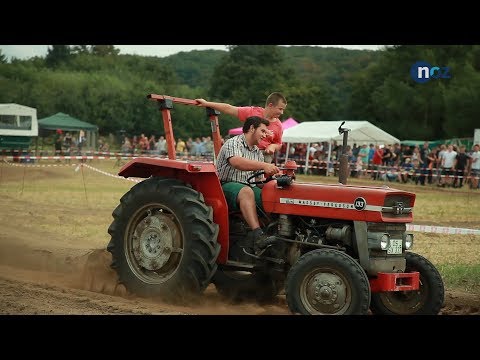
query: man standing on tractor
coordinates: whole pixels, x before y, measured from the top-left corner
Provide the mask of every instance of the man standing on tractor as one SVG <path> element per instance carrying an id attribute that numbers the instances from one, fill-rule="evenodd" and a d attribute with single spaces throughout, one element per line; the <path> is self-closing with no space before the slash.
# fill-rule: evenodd
<path id="1" fill-rule="evenodd" d="M 287 101 L 284 95 L 278 92 L 273 92 L 267 97 L 265 107 L 250 106 L 238 107 L 225 103 L 211 102 L 201 99 L 195 99 L 200 104 L 197 106 L 208 107 L 226 114 L 237 117 L 240 121 L 244 122 L 249 116 L 257 116 L 266 119 L 269 123 L 268 128 L 269 132 L 265 138 L 261 140 L 258 146 L 264 155 L 264 161 L 270 163 L 272 162 L 275 151 L 280 151 L 282 147 L 282 141 L 283 131 L 282 124 L 279 118 L 283 113 L 287 105 Z"/>
<path id="2" fill-rule="evenodd" d="M 217 158 L 217 170 L 227 202 L 230 211 L 240 210 L 245 220 L 252 230 L 251 236 L 253 240 L 253 246 L 266 237 L 259 223 L 256 207 L 257 204 L 262 210 L 261 189 L 257 186 L 247 184 L 247 180 L 256 172 L 263 171 L 266 177 L 279 173 L 278 167 L 273 164 L 264 162 L 264 157 L 257 145 L 268 135 L 268 121 L 257 116 L 253 116 L 247 118 L 243 126 L 243 134 L 234 137 L 227 140 L 222 147 Z"/>

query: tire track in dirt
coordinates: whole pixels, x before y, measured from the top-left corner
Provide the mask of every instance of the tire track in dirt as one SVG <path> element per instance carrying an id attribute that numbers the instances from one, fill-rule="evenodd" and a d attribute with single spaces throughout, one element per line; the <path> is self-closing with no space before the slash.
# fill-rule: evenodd
<path id="1" fill-rule="evenodd" d="M 0 288 L 0 314 L 47 314 L 104 315 L 108 314 L 173 315 L 189 314 L 198 315 L 290 315 L 284 295 L 279 295 L 274 303 L 264 305 L 250 302 L 231 303 L 222 298 L 216 291 L 214 286 L 210 285 L 196 303 L 188 304 L 167 303 L 156 299 L 139 298 L 128 293 L 122 284 L 118 284 L 116 273 L 110 268 L 111 256 L 105 249 L 86 250 L 75 256 L 65 255 L 65 251 L 61 251 L 62 255 L 49 251 L 31 249 L 24 246 L 0 246 Z M 445 315 L 480 315 L 480 300 L 476 294 L 447 291 L 445 305 L 440 314 Z"/>
<path id="2" fill-rule="evenodd" d="M 68 289 L 56 286 L 45 284 L 38 284 L 15 280 L 6 279 L 2 277 L 0 279 L 0 286 L 2 290 L 0 293 L 0 314 L 22 314 L 63 315 L 124 314 L 137 314 L 148 315 L 153 314 L 151 310 L 141 305 L 136 302 L 132 302 L 125 299 L 73 289 Z M 167 312 L 164 314 L 182 314 L 177 312 Z"/>

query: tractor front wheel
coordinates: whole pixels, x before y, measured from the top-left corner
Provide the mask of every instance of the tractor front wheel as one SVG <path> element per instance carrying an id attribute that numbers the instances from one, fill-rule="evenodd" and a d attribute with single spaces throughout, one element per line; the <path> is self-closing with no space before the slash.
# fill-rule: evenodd
<path id="1" fill-rule="evenodd" d="M 372 293 L 371 306 L 371 310 L 373 314 L 386 315 L 437 315 L 440 311 L 444 302 L 444 285 L 440 274 L 433 264 L 425 258 L 415 253 L 406 252 L 406 272 L 419 272 L 420 278 L 420 286 L 418 290 L 414 291 L 385 292 L 377 293 Z"/>
<path id="2" fill-rule="evenodd" d="M 365 272 L 355 259 L 341 251 L 330 249 L 317 249 L 302 255 L 291 268 L 286 278 L 286 295 L 287 303 L 292 313 L 299 313 L 305 315 L 364 315 L 368 313 L 370 301 L 370 286 L 368 278 Z"/>

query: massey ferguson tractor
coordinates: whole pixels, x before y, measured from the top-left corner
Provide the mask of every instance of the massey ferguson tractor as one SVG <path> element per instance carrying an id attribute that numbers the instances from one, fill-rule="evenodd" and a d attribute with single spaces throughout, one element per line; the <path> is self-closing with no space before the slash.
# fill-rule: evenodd
<path id="1" fill-rule="evenodd" d="M 386 187 L 346 185 L 347 162 L 345 153 L 340 162 L 340 182 L 336 184 L 306 183 L 295 180 L 296 162 L 287 160 L 280 175 L 263 179 L 262 199 L 264 211 L 259 210 L 259 219 L 268 236 L 257 253 L 248 247 L 247 235 L 250 229 L 240 213 L 229 211 L 214 162 L 176 160 L 171 114 L 174 104 L 198 105 L 195 100 L 152 94 L 146 97 L 157 103 L 161 112 L 168 145 L 168 158 L 135 158 L 120 169 L 119 176 L 145 178 L 126 192 L 113 212 L 113 221 L 108 229 L 111 239 L 107 248 L 112 255 L 112 268 L 116 270 L 119 280 L 129 292 L 142 297 L 158 297 L 173 301 L 195 299 L 213 282 L 219 294 L 232 299 L 254 299 L 258 301 L 271 301 L 283 290 L 290 311 L 295 314 L 326 315 L 379 314 L 410 315 L 439 313 L 444 303 L 444 286 L 439 271 L 425 258 L 411 251 L 414 235 L 406 231 L 406 223 L 412 222 L 415 194 Z M 221 145 L 217 111 L 206 108 L 211 124 L 215 154 L 219 152 Z M 257 173 L 247 181 L 253 185 L 261 174 Z M 338 130 L 344 134 L 344 149 L 348 133 L 342 126 Z"/>

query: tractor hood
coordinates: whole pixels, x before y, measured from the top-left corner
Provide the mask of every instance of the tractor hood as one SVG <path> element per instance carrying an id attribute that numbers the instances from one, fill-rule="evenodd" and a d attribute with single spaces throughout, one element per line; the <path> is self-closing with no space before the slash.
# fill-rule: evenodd
<path id="1" fill-rule="evenodd" d="M 266 212 L 271 213 L 307 216 L 321 218 L 376 222 L 395 222 L 404 223 L 413 221 L 413 208 L 415 200 L 415 194 L 413 193 L 390 188 L 386 186 L 379 187 L 355 186 L 339 184 L 318 184 L 295 182 L 291 186 L 278 187 L 276 181 L 272 181 L 264 185 L 262 192 L 263 206 Z"/>

